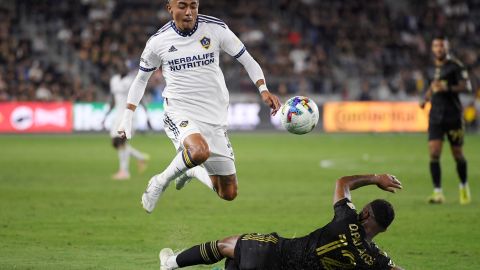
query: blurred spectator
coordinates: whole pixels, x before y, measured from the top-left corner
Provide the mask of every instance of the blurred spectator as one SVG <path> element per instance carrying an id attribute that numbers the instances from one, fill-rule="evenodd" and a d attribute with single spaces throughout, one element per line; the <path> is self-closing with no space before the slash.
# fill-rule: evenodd
<path id="1" fill-rule="evenodd" d="M 477 122 L 477 111 L 475 105 L 475 101 L 472 101 L 469 105 L 464 108 L 464 112 L 465 126 L 467 131 L 470 131 L 478 129 L 477 128 L 478 123 Z"/>
<path id="2" fill-rule="evenodd" d="M 40 101 L 50 101 L 52 98 L 52 94 L 50 90 L 48 89 L 44 83 L 42 83 L 36 90 L 35 94 L 35 98 Z"/>
<path id="3" fill-rule="evenodd" d="M 358 98 L 359 101 L 369 101 L 373 100 L 372 96 L 370 92 L 370 85 L 368 81 L 364 81 L 362 84 L 361 88 L 361 92 Z"/>
<path id="4" fill-rule="evenodd" d="M 249 51 L 263 67 L 272 91 L 287 91 L 288 95 L 306 93 L 331 95 L 335 94 L 347 99 L 358 98 L 358 89 L 363 89 L 365 80 L 369 82 L 370 91 L 365 90 L 365 98 L 387 100 L 412 99 L 421 91 L 426 83 L 421 72 L 430 61 L 429 45 L 431 37 L 441 31 L 450 37 L 450 41 L 456 50 L 454 54 L 462 60 L 470 71 L 474 85 L 478 85 L 480 76 L 480 59 L 479 55 L 480 37 L 477 33 L 480 28 L 480 3 L 474 0 L 460 1 L 453 0 L 405 1 L 373 0 L 369 1 L 302 0 L 298 1 L 278 0 L 252 1 L 201 0 L 200 13 L 215 16 L 225 21 L 229 26 L 246 44 Z M 165 0 L 86 0 L 78 1 L 26 0 L 20 1 L 6 0 L 11 8 L 0 8 L 0 73 L 7 85 L 7 97 L 13 100 L 35 100 L 35 91 L 26 90 L 43 83 L 50 91 L 54 100 L 62 99 L 75 101 L 100 97 L 108 93 L 108 84 L 112 71 L 114 58 L 118 56 L 123 59 L 138 60 L 148 38 L 171 19 L 165 8 Z M 225 77 L 231 91 L 255 93 L 254 86 L 249 83 L 248 76 L 233 58 L 221 56 L 221 66 L 228 66 Z M 148 86 L 155 98 L 159 101 L 163 83 L 158 78 Z M 34 24 L 38 31 L 32 39 L 27 32 L 29 23 Z M 52 55 L 62 55 L 60 59 L 52 59 Z"/>

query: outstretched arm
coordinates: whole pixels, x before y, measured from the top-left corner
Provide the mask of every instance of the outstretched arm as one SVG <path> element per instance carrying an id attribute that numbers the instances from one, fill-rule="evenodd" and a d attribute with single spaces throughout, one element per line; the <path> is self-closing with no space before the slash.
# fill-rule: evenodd
<path id="1" fill-rule="evenodd" d="M 246 51 L 240 56 L 236 59 L 242 64 L 249 75 L 250 79 L 254 82 L 257 88 L 259 89 L 263 102 L 272 109 L 272 115 L 275 115 L 278 110 L 280 109 L 281 105 L 279 99 L 276 95 L 270 93 L 266 85 L 263 72 L 260 66 L 256 60 Z"/>
<path id="2" fill-rule="evenodd" d="M 263 72 L 260 66 L 256 60 L 250 55 L 245 46 L 231 30 L 227 27 L 225 28 L 219 28 L 219 31 L 223 31 L 220 36 L 221 42 L 221 48 L 226 52 L 235 58 L 243 65 L 249 76 L 251 80 L 255 84 L 259 91 L 261 95 L 263 102 L 272 109 L 272 115 L 275 115 L 278 110 L 280 109 L 281 105 L 277 96 L 270 93 L 268 90 Z"/>
<path id="3" fill-rule="evenodd" d="M 119 127 L 118 128 L 118 134 L 123 138 L 130 139 L 132 135 L 131 132 L 132 127 L 133 114 L 136 108 L 139 104 L 145 92 L 148 81 L 153 73 L 161 64 L 161 60 L 159 56 L 152 50 L 149 41 L 147 44 L 141 56 L 140 61 L 139 70 L 135 78 L 130 87 L 127 100 L 126 109 Z"/>
<path id="4" fill-rule="evenodd" d="M 133 117 L 133 114 L 140 102 L 144 94 L 147 83 L 153 72 L 153 70 L 145 70 L 140 69 L 130 88 L 128 95 L 126 107 L 122 120 L 118 129 L 118 133 L 122 138 L 131 139 L 131 129 Z"/>
<path id="5" fill-rule="evenodd" d="M 368 185 L 377 185 L 379 188 L 389 192 L 395 193 L 396 189 L 402 189 L 401 183 L 395 176 L 387 174 L 382 174 L 380 175 L 375 174 L 371 175 L 362 175 L 346 176 L 342 177 L 336 181 L 336 185 L 333 202 L 334 204 L 339 201 L 345 198 L 351 199 L 350 191 Z"/>

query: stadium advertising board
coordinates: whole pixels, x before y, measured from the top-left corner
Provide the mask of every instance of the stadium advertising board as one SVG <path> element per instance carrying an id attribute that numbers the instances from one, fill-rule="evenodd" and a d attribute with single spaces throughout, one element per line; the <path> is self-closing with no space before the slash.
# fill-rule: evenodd
<path id="1" fill-rule="evenodd" d="M 109 105 L 105 103 L 76 103 L 73 107 L 74 131 L 95 131 L 110 130 L 115 121 L 115 109 L 109 113 Z M 259 114 L 261 106 L 257 103 L 234 103 L 229 106 L 229 128 L 235 130 L 252 130 L 257 128 L 261 121 Z M 163 116 L 164 111 L 162 103 L 150 103 L 145 107 L 139 106 L 135 112 L 134 121 L 136 130 L 142 131 L 150 129 L 156 131 L 160 131 L 164 129 Z"/>
<path id="2" fill-rule="evenodd" d="M 53 102 L 49 103 L 31 102 L 7 102 L 3 103 L 0 103 L 0 133 L 68 133 L 72 132 L 72 104 L 67 102 Z"/>
<path id="3" fill-rule="evenodd" d="M 110 105 L 106 103 L 94 102 L 96 103 L 75 103 L 73 107 L 74 125 L 74 131 L 97 131 L 110 130 L 115 123 L 116 111 L 115 109 L 109 112 L 110 108 Z M 135 110 L 134 121 L 135 129 L 138 130 L 143 131 L 148 129 L 148 125 L 147 120 L 148 120 L 153 130 L 163 130 L 163 103 L 152 103 L 147 105 L 147 108 L 140 106 Z"/>
<path id="4" fill-rule="evenodd" d="M 428 110 L 422 110 L 419 106 L 417 102 L 327 102 L 324 105 L 323 118 L 325 132 L 423 132 L 427 130 L 428 126 Z"/>

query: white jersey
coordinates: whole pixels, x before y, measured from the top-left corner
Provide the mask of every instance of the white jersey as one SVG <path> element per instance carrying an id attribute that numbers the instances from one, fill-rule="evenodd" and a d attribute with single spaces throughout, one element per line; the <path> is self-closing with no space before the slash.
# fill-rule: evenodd
<path id="1" fill-rule="evenodd" d="M 135 78 L 135 73 L 130 73 L 123 77 L 119 74 L 115 74 L 110 80 L 110 91 L 114 98 L 114 106 L 115 110 L 114 123 L 111 127 L 110 132 L 111 137 L 115 137 L 118 136 L 117 132 L 117 128 L 121 121 L 126 106 L 129 89 L 132 83 Z"/>
<path id="2" fill-rule="evenodd" d="M 219 55 L 221 50 L 238 59 L 246 50 L 244 45 L 228 27 L 225 23 L 214 17 L 199 14 L 194 28 L 189 33 L 181 32 L 171 20 L 149 39 L 141 56 L 140 69 L 147 72 L 152 71 L 161 66 L 166 82 L 166 87 L 163 93 L 163 97 L 173 101 L 165 107 L 166 112 L 180 113 L 194 120 L 216 125 L 227 126 L 229 96 L 224 77 L 219 65 L 220 59 Z"/>
<path id="3" fill-rule="evenodd" d="M 117 109 L 124 107 L 127 102 L 127 98 L 130 86 L 135 78 L 135 74 L 131 73 L 130 73 L 123 77 L 119 74 L 115 74 L 110 80 L 110 89 L 112 96 L 113 94 L 115 107 Z"/>

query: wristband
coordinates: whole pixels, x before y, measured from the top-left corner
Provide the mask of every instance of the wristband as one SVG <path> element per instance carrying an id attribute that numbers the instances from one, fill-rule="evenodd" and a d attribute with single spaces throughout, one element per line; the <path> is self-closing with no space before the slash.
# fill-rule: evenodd
<path id="1" fill-rule="evenodd" d="M 268 89 L 266 85 L 264 84 L 263 84 L 259 86 L 258 89 L 260 93 L 264 91 L 268 91 Z"/>

